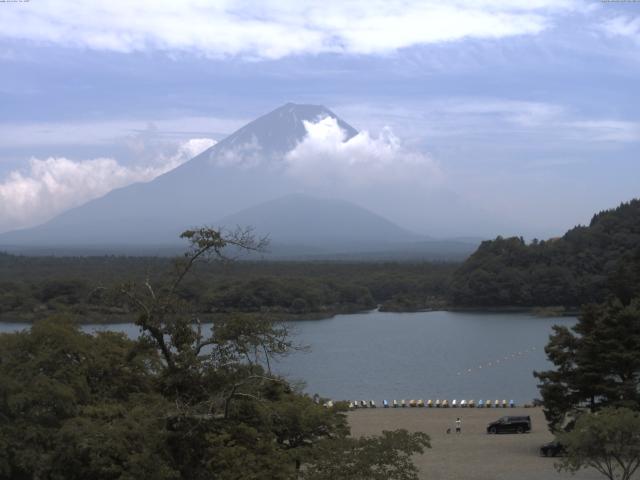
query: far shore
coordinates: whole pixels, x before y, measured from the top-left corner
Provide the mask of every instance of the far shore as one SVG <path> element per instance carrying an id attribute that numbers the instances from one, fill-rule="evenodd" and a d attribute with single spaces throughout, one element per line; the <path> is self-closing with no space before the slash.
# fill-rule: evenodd
<path id="1" fill-rule="evenodd" d="M 304 313 L 266 312 L 223 312 L 203 314 L 197 314 L 201 318 L 203 323 L 209 323 L 217 317 L 223 317 L 236 314 L 247 314 L 262 315 L 281 322 L 309 321 L 330 319 L 338 315 L 360 314 L 378 311 L 385 313 L 414 313 L 443 311 L 467 313 L 494 313 L 498 314 L 515 313 L 529 314 L 540 317 L 575 317 L 579 315 L 579 309 L 575 308 L 567 309 L 563 307 L 523 307 L 515 306 L 493 307 L 457 307 L 449 306 L 441 308 L 425 309 L 391 310 L 383 309 L 379 306 L 374 309 L 342 309 Z M 44 318 L 57 315 L 70 315 L 73 320 L 82 325 L 91 325 L 126 324 L 135 322 L 135 314 L 90 314 L 85 315 L 74 313 L 46 311 L 30 313 L 27 318 L 21 317 L 14 317 L 9 314 L 0 315 L 0 323 L 29 324 Z"/>

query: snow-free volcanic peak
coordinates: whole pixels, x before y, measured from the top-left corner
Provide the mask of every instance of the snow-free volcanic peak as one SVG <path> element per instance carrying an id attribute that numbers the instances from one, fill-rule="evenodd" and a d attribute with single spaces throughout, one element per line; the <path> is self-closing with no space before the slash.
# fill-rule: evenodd
<path id="1" fill-rule="evenodd" d="M 307 133 L 304 122 L 316 122 L 328 117 L 336 119 L 339 126 L 345 133 L 345 139 L 349 139 L 356 135 L 358 131 L 327 108 L 321 105 L 287 103 L 247 124 L 226 138 L 210 149 L 209 154 L 215 151 L 219 153 L 230 151 L 250 145 L 256 145 L 264 153 L 270 155 L 282 155 L 292 150 L 304 138 Z"/>

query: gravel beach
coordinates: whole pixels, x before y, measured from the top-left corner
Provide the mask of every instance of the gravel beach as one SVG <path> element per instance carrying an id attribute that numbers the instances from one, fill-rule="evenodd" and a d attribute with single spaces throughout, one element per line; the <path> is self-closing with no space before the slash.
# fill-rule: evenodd
<path id="1" fill-rule="evenodd" d="M 567 473 L 558 473 L 554 468 L 555 459 L 539 456 L 539 446 L 554 439 L 548 431 L 541 408 L 484 409 L 472 408 L 449 408 L 445 409 L 407 408 L 365 409 L 349 412 L 348 419 L 354 436 L 378 434 L 382 431 L 402 428 L 412 431 L 423 431 L 431 437 L 432 448 L 414 459 L 421 472 L 420 478 L 434 480 L 511 480 L 604 479 L 596 470 L 584 470 L 574 475 Z M 487 435 L 486 429 L 488 423 L 505 415 L 530 415 L 532 422 L 531 433 Z M 458 416 L 462 419 L 462 434 L 446 433 L 448 427 L 455 433 L 455 421 Z"/>

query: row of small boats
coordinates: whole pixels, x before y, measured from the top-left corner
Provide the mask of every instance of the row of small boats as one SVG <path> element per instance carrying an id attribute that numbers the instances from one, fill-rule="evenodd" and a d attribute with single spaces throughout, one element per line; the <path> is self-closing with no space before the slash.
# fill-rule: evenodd
<path id="1" fill-rule="evenodd" d="M 437 399 L 434 401 L 430 399 L 426 401 L 421 400 L 411 400 L 407 401 L 403 399 L 399 401 L 394 399 L 390 404 L 388 400 L 383 400 L 382 404 L 383 408 L 403 408 L 407 407 L 446 408 L 514 408 L 516 405 L 514 401 L 505 399 L 501 400 L 480 400 L 476 403 L 475 400 L 459 400 L 455 399 L 451 401 Z M 365 400 L 356 400 L 349 402 L 349 408 L 353 409 L 362 408 L 376 408 L 377 406 L 374 400 L 367 401 Z"/>

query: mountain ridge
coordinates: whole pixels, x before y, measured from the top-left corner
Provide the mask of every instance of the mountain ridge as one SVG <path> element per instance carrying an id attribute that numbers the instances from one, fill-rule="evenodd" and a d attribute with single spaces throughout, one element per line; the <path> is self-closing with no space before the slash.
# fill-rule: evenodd
<path id="1" fill-rule="evenodd" d="M 278 196 L 289 189 L 288 180 L 275 169 L 263 164 L 248 168 L 239 168 L 229 160 L 229 154 L 244 141 L 248 146 L 261 142 L 257 151 L 265 159 L 284 156 L 282 149 L 298 142 L 304 137 L 304 121 L 312 122 L 329 115 L 336 120 L 348 137 L 357 134 L 357 130 L 339 118 L 325 106 L 288 103 L 254 120 L 187 162 L 149 182 L 134 184 L 114 190 L 101 197 L 69 210 L 38 226 L 4 233 L 0 237 L 0 245 L 29 245 L 130 244 L 160 243 L 175 244 L 178 236 L 184 229 L 201 224 L 207 224 L 232 213 Z M 255 153 L 249 149 L 240 153 L 240 157 Z M 259 185 L 259 188 L 247 188 L 247 185 Z"/>

